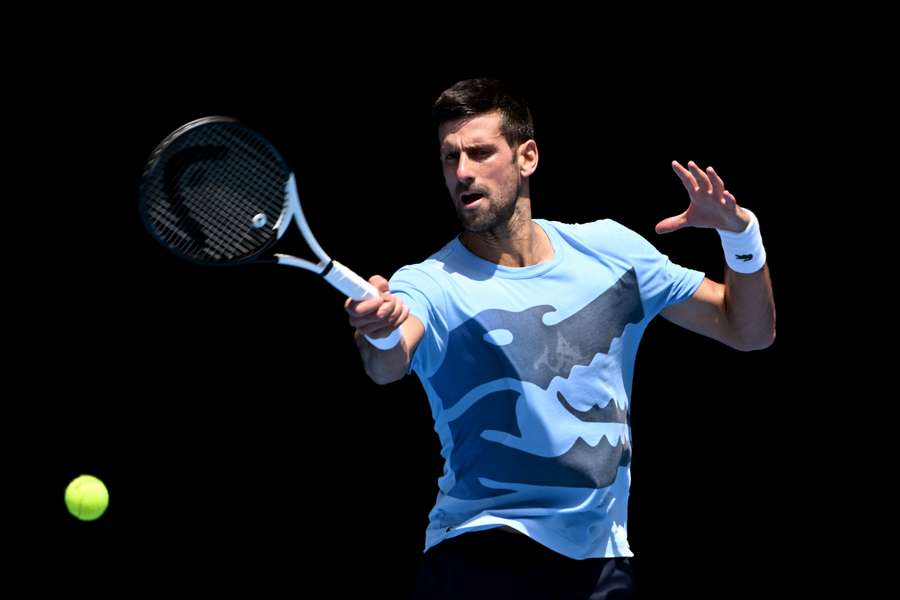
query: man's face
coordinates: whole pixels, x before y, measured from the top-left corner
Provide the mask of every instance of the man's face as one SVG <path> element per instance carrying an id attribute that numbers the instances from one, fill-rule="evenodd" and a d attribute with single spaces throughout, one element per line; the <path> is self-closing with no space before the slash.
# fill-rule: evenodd
<path id="1" fill-rule="evenodd" d="M 510 147 L 500 130 L 502 116 L 498 111 L 446 122 L 439 129 L 441 147 L 440 152 L 445 183 L 463 227 L 466 231 L 477 233 L 488 231 L 508 221 L 514 212 L 517 199 L 523 179 L 519 167 L 518 152 Z"/>

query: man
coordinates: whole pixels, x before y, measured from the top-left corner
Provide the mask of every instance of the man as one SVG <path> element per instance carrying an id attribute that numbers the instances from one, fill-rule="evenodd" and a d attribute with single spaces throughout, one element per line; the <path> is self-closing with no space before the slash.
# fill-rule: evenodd
<path id="1" fill-rule="evenodd" d="M 434 106 L 445 182 L 464 232 L 423 262 L 398 269 L 389 283 L 379 275 L 369 279 L 383 294 L 381 298 L 345 303 L 367 374 L 378 384 L 390 383 L 415 370 L 427 393 L 446 464 L 428 529 L 418 591 L 420 597 L 628 598 L 633 587 L 626 527 L 631 452 L 629 407 L 634 360 L 643 331 L 657 313 L 685 328 L 744 351 L 767 348 L 775 337 L 775 311 L 771 285 L 755 215 L 738 205 L 713 169 L 672 163 L 690 195 L 689 209 L 656 225 L 657 234 L 689 227 L 718 229 L 729 267 L 722 285 L 698 272 L 672 263 L 641 236 L 610 219 L 571 225 L 531 217 L 529 179 L 539 163 L 530 110 L 522 99 L 498 81 L 481 79 L 459 82 L 442 94 Z M 400 344 L 386 350 L 376 346 L 399 327 Z"/>

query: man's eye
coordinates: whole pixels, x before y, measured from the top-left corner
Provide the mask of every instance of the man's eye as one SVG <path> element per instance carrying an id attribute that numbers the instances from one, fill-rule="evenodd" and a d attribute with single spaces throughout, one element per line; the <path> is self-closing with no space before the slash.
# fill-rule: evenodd
<path id="1" fill-rule="evenodd" d="M 457 153 L 448 153 L 450 154 L 446 154 L 443 158 L 444 161 L 453 161 L 458 160 L 459 154 Z"/>

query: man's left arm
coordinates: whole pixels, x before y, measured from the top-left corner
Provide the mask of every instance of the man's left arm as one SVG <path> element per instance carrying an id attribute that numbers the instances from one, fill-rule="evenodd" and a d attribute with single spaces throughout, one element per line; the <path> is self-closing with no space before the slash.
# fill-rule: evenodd
<path id="1" fill-rule="evenodd" d="M 694 162 L 688 162 L 688 169 L 673 161 L 673 166 L 689 193 L 691 201 L 689 208 L 680 215 L 665 219 L 655 226 L 658 234 L 668 233 L 686 227 L 714 228 L 719 231 L 726 253 L 726 261 L 731 268 L 726 268 L 724 285 L 706 278 L 690 298 L 664 309 L 661 313 L 664 318 L 684 328 L 717 340 L 738 350 L 749 351 L 769 347 L 775 339 L 775 307 L 771 281 L 755 217 L 751 212 L 738 206 L 735 199 L 725 188 L 722 180 L 710 166 L 704 173 Z"/>

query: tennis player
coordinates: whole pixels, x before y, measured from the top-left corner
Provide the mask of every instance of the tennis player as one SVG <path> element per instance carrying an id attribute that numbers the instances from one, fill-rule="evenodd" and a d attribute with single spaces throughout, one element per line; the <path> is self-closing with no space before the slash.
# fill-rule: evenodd
<path id="1" fill-rule="evenodd" d="M 658 235 L 696 226 L 718 230 L 727 267 L 722 284 L 705 277 L 705 273 L 675 264 L 637 233 L 611 219 L 572 224 L 532 217 L 529 179 L 540 162 L 530 110 L 522 97 L 497 80 L 462 80 L 442 93 L 433 107 L 446 186 L 463 231 L 422 262 L 401 267 L 388 281 L 377 274 L 368 280 L 382 293 L 381 298 L 344 302 L 366 372 L 377 384 L 388 384 L 414 371 L 425 388 L 446 463 L 426 534 L 416 593 L 418 598 L 574 598 L 607 599 L 632 597 L 635 586 L 627 530 L 631 449 L 630 408 L 634 361 L 644 329 L 656 315 L 743 352 L 768 348 L 775 339 L 775 308 L 765 252 L 756 215 L 738 203 L 714 168 L 671 163 L 689 195 L 688 209 L 655 225 Z M 399 327 L 402 343 L 389 350 L 378 350 L 365 337 L 384 338 Z M 617 173 L 603 170 L 597 183 Z"/>

